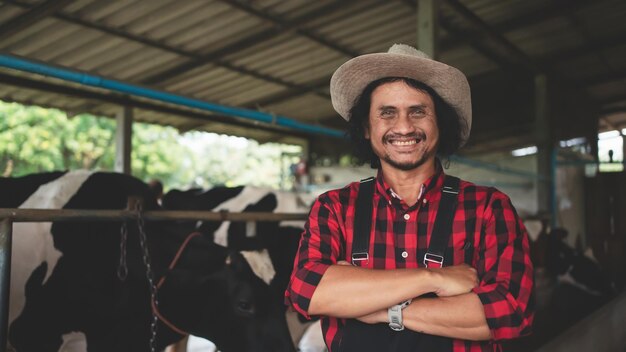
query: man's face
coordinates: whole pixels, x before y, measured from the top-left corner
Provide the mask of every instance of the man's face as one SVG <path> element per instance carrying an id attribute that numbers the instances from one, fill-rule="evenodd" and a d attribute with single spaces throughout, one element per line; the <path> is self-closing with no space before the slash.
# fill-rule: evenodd
<path id="1" fill-rule="evenodd" d="M 369 119 L 369 126 L 366 130 L 365 137 L 369 139 L 375 154 L 381 159 L 381 164 L 404 170 L 412 170 L 428 162 L 432 162 L 436 155 L 439 137 L 439 132 L 436 119 L 434 103 L 431 96 L 427 93 L 409 86 L 403 81 L 383 83 L 372 91 Z"/>

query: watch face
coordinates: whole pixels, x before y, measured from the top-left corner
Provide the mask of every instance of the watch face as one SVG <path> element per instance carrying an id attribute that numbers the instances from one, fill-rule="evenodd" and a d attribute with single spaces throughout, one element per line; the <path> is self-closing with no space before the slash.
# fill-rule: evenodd
<path id="1" fill-rule="evenodd" d="M 403 325 L 398 323 L 390 322 L 389 325 L 390 328 L 395 331 L 401 331 L 405 328 L 404 327 Z"/>
<path id="2" fill-rule="evenodd" d="M 396 331 L 400 331 L 404 330 L 402 315 L 402 309 L 406 307 L 410 301 L 406 301 L 401 304 L 395 305 L 389 308 L 388 310 L 389 326 L 392 330 Z"/>
<path id="3" fill-rule="evenodd" d="M 404 329 L 404 327 L 402 323 L 401 310 L 399 309 L 392 309 L 397 307 L 398 306 L 394 306 L 390 311 L 389 318 L 389 326 L 392 330 L 396 331 L 400 331 Z"/>

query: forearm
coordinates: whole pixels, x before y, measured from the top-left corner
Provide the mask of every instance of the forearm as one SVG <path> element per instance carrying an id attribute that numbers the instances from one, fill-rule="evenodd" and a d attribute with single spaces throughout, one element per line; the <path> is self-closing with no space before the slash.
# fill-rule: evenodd
<path id="1" fill-rule="evenodd" d="M 403 312 L 403 318 L 405 327 L 412 330 L 429 334 L 467 340 L 487 340 L 491 338 L 491 333 L 487 324 L 483 306 L 478 296 L 474 293 L 467 293 L 458 296 L 416 299 Z"/>
<path id="2" fill-rule="evenodd" d="M 387 308 L 400 302 L 435 290 L 432 278 L 433 274 L 427 269 L 372 270 L 343 265 L 333 265 L 325 272 L 312 297 L 309 309 L 309 315 L 324 315 L 342 318 L 354 318 Z"/>

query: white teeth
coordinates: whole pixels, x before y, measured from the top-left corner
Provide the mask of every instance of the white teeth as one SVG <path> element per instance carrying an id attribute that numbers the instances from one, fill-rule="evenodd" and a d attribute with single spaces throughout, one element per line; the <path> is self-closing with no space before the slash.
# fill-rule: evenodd
<path id="1" fill-rule="evenodd" d="M 393 141 L 391 142 L 393 145 L 404 146 L 416 144 L 418 142 L 415 140 L 411 140 L 407 141 Z"/>

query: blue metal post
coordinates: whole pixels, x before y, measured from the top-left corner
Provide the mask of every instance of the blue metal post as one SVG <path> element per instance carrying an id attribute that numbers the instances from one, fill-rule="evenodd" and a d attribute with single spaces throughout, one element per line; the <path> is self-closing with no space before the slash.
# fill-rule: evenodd
<path id="1" fill-rule="evenodd" d="M 552 147 L 551 154 L 550 181 L 550 192 L 551 218 L 551 228 L 555 228 L 558 224 L 557 218 L 558 210 L 557 187 L 557 172 L 558 162 L 557 164 L 558 147 Z"/>
<path id="2" fill-rule="evenodd" d="M 221 105 L 157 90 L 139 86 L 67 69 L 48 65 L 10 55 L 2 54 L 0 58 L 0 66 L 27 72 L 39 74 L 85 85 L 133 95 L 174 104 L 222 114 L 285 127 L 304 132 L 341 138 L 345 137 L 345 132 L 334 129 L 303 123 L 284 116 L 274 115 L 258 111 Z"/>

